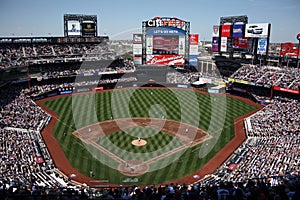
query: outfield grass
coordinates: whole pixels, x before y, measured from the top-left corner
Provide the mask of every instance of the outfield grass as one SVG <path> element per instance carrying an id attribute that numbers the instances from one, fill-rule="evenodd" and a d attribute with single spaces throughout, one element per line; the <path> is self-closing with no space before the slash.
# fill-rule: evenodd
<path id="1" fill-rule="evenodd" d="M 127 177 L 116 170 L 103 164 L 99 160 L 107 160 L 113 168 L 118 164 L 92 146 L 86 146 L 77 138 L 70 134 L 75 130 L 93 123 L 100 121 L 110 120 L 111 118 L 146 117 L 155 117 L 160 118 L 163 116 L 168 119 L 184 122 L 198 127 L 208 132 L 215 138 L 217 138 L 215 146 L 202 158 L 199 158 L 199 150 L 202 144 L 187 149 L 178 159 L 162 169 L 145 174 L 138 177 L 138 184 L 157 184 L 178 179 L 190 174 L 197 170 L 209 160 L 227 143 L 234 137 L 234 119 L 257 108 L 237 99 L 223 96 L 217 96 L 213 97 L 188 90 L 154 89 L 130 89 L 126 90 L 118 90 L 111 92 L 106 92 L 87 94 L 72 96 L 67 96 L 42 103 L 58 114 L 59 118 L 53 132 L 60 145 L 72 166 L 85 175 L 89 176 L 89 171 L 92 169 L 95 175 L 94 179 L 108 180 L 112 183 L 123 184 L 127 184 L 123 182 Z M 155 131 L 148 127 L 134 127 L 130 135 L 120 132 L 107 136 L 107 139 L 122 149 L 136 153 L 154 152 L 169 142 L 173 137 L 164 133 Z M 145 136 L 150 136 L 147 140 L 151 145 L 138 149 L 132 148 L 129 143 L 136 134 L 147 134 Z M 156 169 L 165 162 L 167 162 L 167 159 L 152 164 L 150 168 Z M 115 150 L 99 140 L 98 143 L 111 151 Z M 174 145 L 168 145 L 176 147 L 181 145 L 180 140 L 174 140 Z M 64 131 L 68 136 L 63 136 Z M 182 153 L 178 151 L 178 155 Z"/>

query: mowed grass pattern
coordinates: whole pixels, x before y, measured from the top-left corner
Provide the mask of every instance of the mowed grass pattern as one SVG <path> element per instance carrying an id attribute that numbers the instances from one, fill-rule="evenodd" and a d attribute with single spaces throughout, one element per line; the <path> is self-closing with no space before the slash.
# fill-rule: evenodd
<path id="1" fill-rule="evenodd" d="M 122 159 L 125 160 L 140 159 L 138 160 L 146 161 L 157 156 L 163 153 L 171 151 L 178 147 L 182 146 L 180 139 L 167 134 L 156 130 L 149 127 L 138 127 L 138 126 L 125 130 L 127 131 L 120 131 L 109 135 L 105 137 L 100 138 L 97 143 L 103 147 L 116 155 Z M 134 146 L 131 142 L 134 140 L 138 139 L 138 137 L 147 141 L 147 144 L 143 146 Z M 163 152 L 161 150 L 164 148 Z"/>
<path id="2" fill-rule="evenodd" d="M 127 184 L 122 181 L 128 178 L 112 168 L 118 165 L 104 154 L 100 152 L 92 146 L 87 146 L 71 134 L 75 130 L 88 125 L 101 121 L 110 120 L 111 118 L 146 117 L 153 117 L 170 119 L 186 123 L 197 126 L 215 137 L 221 126 L 221 134 L 210 152 L 203 158 L 199 159 L 199 150 L 203 144 L 187 149 L 179 158 L 166 167 L 156 171 L 152 171 L 138 177 L 138 184 L 157 184 L 178 179 L 191 174 L 202 166 L 233 138 L 234 134 L 234 126 L 233 122 L 235 118 L 254 110 L 256 107 L 247 104 L 237 99 L 223 96 L 212 96 L 194 92 L 190 90 L 154 89 L 140 89 L 116 90 L 112 92 L 104 92 L 87 94 L 72 96 L 67 96 L 42 103 L 58 114 L 59 118 L 53 131 L 53 133 L 60 144 L 65 154 L 74 168 L 88 176 L 90 169 L 94 171 L 95 179 L 106 179 L 113 183 L 122 184 Z M 136 150 L 127 145 L 129 141 L 136 137 L 134 128 L 132 136 L 122 132 L 115 133 L 106 138 L 121 149 L 134 152 L 136 151 L 147 152 L 155 151 L 165 145 L 170 139 L 167 134 L 155 132 L 152 136 L 149 129 L 151 143 L 147 140 L 151 145 L 142 149 Z M 154 163 L 150 167 L 156 168 L 165 161 L 161 159 L 158 163 Z M 100 160 L 108 160 L 112 167 L 104 165 Z M 182 144 L 175 141 L 174 146 Z M 145 127 L 135 127 L 144 129 Z M 67 136 L 62 135 L 67 132 Z M 182 153 L 178 151 L 178 155 Z"/>

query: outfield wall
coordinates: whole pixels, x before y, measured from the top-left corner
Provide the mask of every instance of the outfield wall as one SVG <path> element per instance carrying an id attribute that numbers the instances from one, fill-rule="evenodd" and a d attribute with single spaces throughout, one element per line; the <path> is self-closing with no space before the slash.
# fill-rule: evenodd
<path id="1" fill-rule="evenodd" d="M 133 82 L 127 83 L 129 82 L 125 82 L 123 83 L 102 84 L 96 87 L 103 87 L 103 90 L 114 89 L 126 88 L 135 87 L 161 87 L 180 88 L 191 88 L 193 87 L 187 84 L 170 84 L 154 82 Z M 32 100 L 34 100 L 34 101 L 59 95 L 78 93 L 90 92 L 94 91 L 95 85 L 90 85 L 92 86 L 84 86 L 73 88 L 69 87 L 56 89 L 39 95 L 33 96 L 31 96 Z"/>

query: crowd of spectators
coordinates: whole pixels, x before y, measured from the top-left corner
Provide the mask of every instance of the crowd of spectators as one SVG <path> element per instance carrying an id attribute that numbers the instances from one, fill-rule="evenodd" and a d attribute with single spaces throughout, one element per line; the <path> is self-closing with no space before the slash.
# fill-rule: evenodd
<path id="1" fill-rule="evenodd" d="M 85 76 L 100 75 L 110 73 L 131 73 L 135 71 L 135 67 L 133 61 L 122 57 L 118 57 L 117 59 L 113 60 L 108 60 L 96 62 L 88 62 L 88 61 L 82 64 L 77 64 L 71 65 L 67 67 L 63 65 L 59 65 L 47 66 L 48 67 L 42 69 L 41 76 L 43 78 L 55 78 L 71 76 L 80 76 L 84 75 Z M 36 71 L 36 69 L 32 69 L 32 71 Z"/>
<path id="2" fill-rule="evenodd" d="M 109 50 L 107 45 L 103 44 L 92 44 L 88 43 L 86 44 L 8 44 L 0 46 L 0 69 L 8 69 L 12 67 L 17 67 L 30 65 L 35 64 L 40 64 L 62 62 L 72 62 L 75 60 L 79 61 L 86 60 L 103 60 L 107 59 L 110 60 L 116 58 L 116 52 Z"/>
<path id="3" fill-rule="evenodd" d="M 67 186 L 70 180 L 65 176 L 56 168 L 40 133 L 41 130 L 45 124 L 49 123 L 51 116 L 46 113 L 33 101 L 27 93 L 25 88 L 19 85 L 1 86 L 0 96 L 1 94 L 0 105 L 0 168 L 1 172 L 0 177 L 0 199 L 6 199 L 8 193 L 14 193 L 19 191 L 26 187 L 58 187 Z"/>
<path id="4" fill-rule="evenodd" d="M 250 122 L 251 128 L 247 130 L 248 137 L 282 137 L 280 136 L 295 138 L 299 137 L 300 129 L 300 118 L 299 114 L 300 110 L 300 102 L 297 100 L 280 101 L 273 98 L 273 103 L 265 107 L 260 111 L 256 113 L 253 117 L 250 118 Z"/>
<path id="5" fill-rule="evenodd" d="M 245 128 L 247 136 L 246 140 L 214 174 L 214 179 L 225 181 L 235 181 L 242 182 L 249 179 L 252 180 L 256 179 L 263 180 L 267 180 L 271 187 L 281 185 L 287 180 L 299 180 L 300 174 L 300 159 L 299 155 L 300 145 L 300 119 L 299 115 L 300 111 L 300 104 L 299 100 L 276 97 L 273 102 L 266 106 L 261 110 L 249 117 L 245 119 Z M 297 187 L 299 192 L 299 181 L 297 185 L 291 183 L 290 188 L 293 192 Z M 290 191 L 289 189 L 285 188 L 284 191 Z M 289 199 L 288 197 L 282 198 L 280 199 Z M 293 200 L 297 198 L 289 198 Z"/>
<path id="6" fill-rule="evenodd" d="M 78 87 L 86 86 L 91 87 L 96 87 L 99 85 L 103 84 L 118 83 L 129 82 L 133 82 L 137 81 L 137 79 L 134 75 L 129 77 L 113 78 L 89 80 L 81 81 L 74 81 L 62 83 L 55 83 L 44 85 L 34 85 L 29 89 L 25 89 L 26 93 L 31 95 L 32 96 L 36 96 L 53 91 L 58 89 L 73 90 Z"/>
<path id="7" fill-rule="evenodd" d="M 255 84 L 261 86 L 270 88 L 273 85 L 285 88 L 296 90 L 298 90 L 300 85 L 300 72 L 298 68 L 289 67 L 285 66 L 281 67 L 277 66 L 278 67 L 272 66 L 266 66 L 248 65 L 244 65 L 236 71 L 230 78 L 232 78 L 247 81 Z"/>
<path id="8" fill-rule="evenodd" d="M 176 84 L 189 84 L 198 80 L 200 76 L 201 77 L 202 77 L 202 73 L 198 72 L 187 72 L 183 73 L 179 72 L 168 72 L 166 76 L 166 81 L 167 83 Z"/>
<path id="9" fill-rule="evenodd" d="M 96 188 L 80 186 L 78 187 L 43 187 L 39 186 L 15 187 L 7 189 L 3 189 L 0 186 L 0 194 L 9 198 L 6 199 L 14 199 L 17 197 L 21 199 L 27 198 L 32 199 L 96 199 L 127 200 L 203 200 L 228 200 L 226 199 L 241 200 L 268 199 L 273 200 L 277 199 L 284 200 L 295 200 L 299 199 L 299 180 L 291 180 L 286 179 L 275 186 L 271 184 L 268 180 L 260 179 L 256 179 L 252 180 L 246 180 L 241 182 L 223 181 L 215 181 L 204 184 L 194 183 L 196 184 L 179 184 L 173 183 L 162 185 L 139 186 L 135 185 L 131 186 L 122 186 L 122 185 L 114 187 L 105 186 Z"/>
<path id="10" fill-rule="evenodd" d="M 0 183 L 0 191 L 7 196 L 29 195 L 66 195 L 71 198 L 118 199 L 202 199 L 218 199 L 222 193 L 229 198 L 236 199 L 235 187 L 239 187 L 239 192 L 243 199 L 251 199 L 263 196 L 271 199 L 280 196 L 281 199 L 298 194 L 299 190 L 295 189 L 299 186 L 299 155 L 300 143 L 299 124 L 300 119 L 298 115 L 300 104 L 298 100 L 284 99 L 276 99 L 262 110 L 250 117 L 245 121 L 248 138 L 241 146 L 219 170 L 213 175 L 213 179 L 205 179 L 193 185 L 171 185 L 141 187 L 119 187 L 106 189 L 104 188 L 95 190 L 87 187 L 80 186 L 74 187 L 68 186 L 70 180 L 57 172 L 45 145 L 38 131 L 40 125 L 33 122 L 46 122 L 49 116 L 40 109 L 29 97 L 28 89 L 17 86 L 11 86 L 0 91 L 4 98 L 1 99 L 1 124 L 6 126 L 0 129 L 1 137 L 1 165 L 2 175 Z M 65 83 L 61 85 L 48 85 L 32 86 L 38 91 L 48 91 L 48 88 L 67 87 L 74 87 Z M 230 169 L 230 164 L 237 164 L 236 169 Z M 39 163 L 38 155 L 42 155 L 43 162 Z"/>
<path id="11" fill-rule="evenodd" d="M 191 185 L 177 184 L 141 187 L 137 186 L 93 189 L 80 185 L 75 187 L 70 186 L 71 180 L 56 169 L 40 134 L 40 130 L 50 120 L 50 116 L 31 100 L 30 95 L 39 95 L 53 90 L 65 88 L 74 88 L 79 86 L 94 85 L 119 82 L 132 82 L 138 80 L 133 75 L 119 78 L 88 79 L 77 82 L 69 82 L 46 84 L 41 83 L 34 85 L 29 89 L 18 85 L 13 85 L 1 88 L 0 111 L 0 168 L 2 172 L 0 176 L 0 197 L 46 196 L 60 196 L 64 195 L 70 199 L 206 199 L 221 199 L 225 196 L 229 199 L 257 199 L 261 198 L 272 199 L 300 199 L 299 188 L 300 159 L 299 155 L 300 143 L 300 105 L 299 100 L 285 99 L 276 99 L 263 109 L 245 120 L 245 127 L 248 138 L 219 169 L 212 177 Z M 91 51 L 95 48 L 101 48 L 87 45 L 41 45 L 29 46 L 24 45 L 19 47 L 15 46 L 0 47 L 1 68 L 5 69 L 14 66 L 22 65 L 31 59 L 40 59 L 41 55 L 52 57 L 66 56 L 70 54 L 82 54 Z M 240 68 L 231 78 L 244 80 L 268 87 L 275 85 L 286 88 L 299 89 L 299 69 L 247 65 Z M 97 68 L 85 66 L 81 67 L 76 66 L 66 69 L 62 67 L 51 67 L 42 73 L 42 77 L 55 80 L 61 76 L 75 76 L 79 74 L 87 74 L 124 73 L 135 70 L 132 60 L 120 59 L 111 67 L 101 67 Z M 204 74 L 197 72 L 169 72 L 167 76 L 167 83 L 175 83 L 188 84 L 197 80 Z M 91 57 L 98 56 L 91 52 Z M 234 164 L 234 168 L 229 167 Z"/>
<path id="12" fill-rule="evenodd" d="M 31 100 L 30 96 L 24 92 L 24 88 L 16 87 L 5 87 L 7 88 L 2 88 L 0 93 L 1 97 L 0 102 L 0 128 L 5 126 L 10 127 L 32 130 L 40 130 L 44 123 L 47 119 L 49 117 L 35 102 Z"/>

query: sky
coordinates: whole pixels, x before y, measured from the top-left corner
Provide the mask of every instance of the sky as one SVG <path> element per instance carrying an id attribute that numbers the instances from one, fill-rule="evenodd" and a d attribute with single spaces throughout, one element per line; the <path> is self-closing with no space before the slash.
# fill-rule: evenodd
<path id="1" fill-rule="evenodd" d="M 296 36 L 300 31 L 300 0 L 192 0 L 150 0 L 146 1 L 140 0 L 0 0 L 0 37 L 27 36 L 64 36 L 63 17 L 64 14 L 76 14 L 97 15 L 98 25 L 98 35 L 108 35 L 111 40 L 132 39 L 132 33 L 141 33 L 142 21 L 146 21 L 156 16 L 165 17 L 175 17 L 190 22 L 191 29 L 190 33 L 198 33 L 201 41 L 210 41 L 212 36 L 212 29 L 213 25 L 218 25 L 221 17 L 246 15 L 248 18 L 248 23 L 271 23 L 270 43 L 277 43 L 291 42 L 298 43 Z"/>

